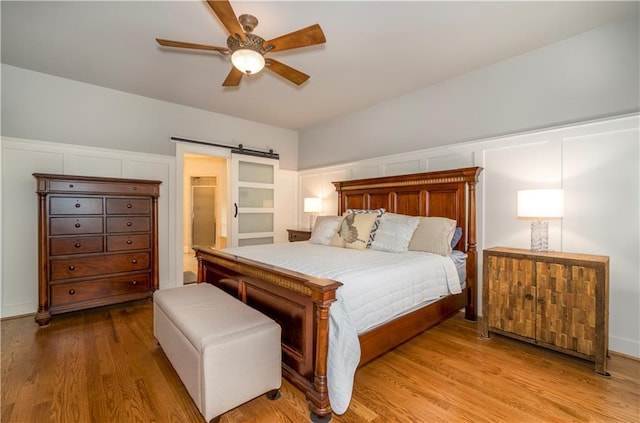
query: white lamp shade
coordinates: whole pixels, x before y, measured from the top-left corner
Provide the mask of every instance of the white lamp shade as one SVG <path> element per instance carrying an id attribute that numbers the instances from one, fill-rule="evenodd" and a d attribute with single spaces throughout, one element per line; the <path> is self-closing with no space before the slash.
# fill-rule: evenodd
<path id="1" fill-rule="evenodd" d="M 521 190 L 517 192 L 517 213 L 518 217 L 527 218 L 559 218 L 563 216 L 563 189 L 536 189 L 534 190 Z"/>
<path id="2" fill-rule="evenodd" d="M 306 197 L 308 198 L 304 198 L 304 206 L 303 208 L 304 212 L 311 213 L 317 213 L 321 211 L 321 199 L 316 197 Z"/>
<path id="3" fill-rule="evenodd" d="M 248 75 L 260 72 L 265 67 L 265 60 L 262 54 L 254 50 L 244 48 L 235 51 L 232 55 L 231 60 L 233 65 L 239 70 Z"/>

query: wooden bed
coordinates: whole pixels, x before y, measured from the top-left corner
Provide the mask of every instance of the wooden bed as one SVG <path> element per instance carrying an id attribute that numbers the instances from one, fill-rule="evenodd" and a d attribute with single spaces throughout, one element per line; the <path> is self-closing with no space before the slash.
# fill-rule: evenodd
<path id="1" fill-rule="evenodd" d="M 335 301 L 337 289 L 342 285 L 338 282 L 314 277 L 239 257 L 209 248 L 195 247 L 198 264 L 198 282 L 212 283 L 277 321 L 282 328 L 283 376 L 304 392 L 308 401 L 313 421 L 330 421 L 331 409 L 327 390 L 328 320 L 331 303 Z M 464 234 L 454 249 L 467 252 L 466 286 L 461 294 L 448 296 L 360 335 L 361 355 L 360 366 L 465 308 L 465 317 L 470 320 L 476 320 L 477 284 L 476 214 L 476 186 L 482 167 L 471 167 L 459 169 L 347 181 L 334 182 L 338 196 L 338 215 L 342 214 L 347 208 L 368 209 L 385 208 L 389 212 L 417 216 L 437 216 L 455 219 Z"/>

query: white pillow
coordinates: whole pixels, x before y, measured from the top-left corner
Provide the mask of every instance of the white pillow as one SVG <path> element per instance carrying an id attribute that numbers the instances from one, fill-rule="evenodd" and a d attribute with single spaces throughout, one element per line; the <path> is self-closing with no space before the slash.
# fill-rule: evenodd
<path id="1" fill-rule="evenodd" d="M 421 217 L 418 225 L 410 241 L 409 246 L 409 251 L 421 251 L 428 252 L 445 256 L 450 255 L 452 251 L 451 242 L 456 226 L 456 221 L 451 219 L 440 217 Z"/>
<path id="2" fill-rule="evenodd" d="M 326 245 L 330 245 L 332 239 L 337 230 L 339 224 L 342 219 L 342 216 L 318 216 L 316 220 L 309 242 L 313 244 Z"/>
<path id="3" fill-rule="evenodd" d="M 371 244 L 371 249 L 398 253 L 407 252 L 410 240 L 419 223 L 418 217 L 404 215 L 387 212 L 381 216 L 378 228 L 374 239 Z"/>

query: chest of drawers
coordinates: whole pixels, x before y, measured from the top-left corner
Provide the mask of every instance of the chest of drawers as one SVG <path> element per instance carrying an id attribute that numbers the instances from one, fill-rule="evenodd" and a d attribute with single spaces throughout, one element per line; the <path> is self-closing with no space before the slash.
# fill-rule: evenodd
<path id="1" fill-rule="evenodd" d="M 160 181 L 43 174 L 33 174 L 37 181 L 37 192 L 39 200 L 38 243 L 38 309 L 35 320 L 41 325 L 49 324 L 51 315 L 149 297 L 158 287 L 158 202 Z"/>

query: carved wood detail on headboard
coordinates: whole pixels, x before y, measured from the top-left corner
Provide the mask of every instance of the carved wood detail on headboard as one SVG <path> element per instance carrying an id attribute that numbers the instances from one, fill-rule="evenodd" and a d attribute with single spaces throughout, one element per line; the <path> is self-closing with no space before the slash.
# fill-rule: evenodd
<path id="1" fill-rule="evenodd" d="M 470 216 L 475 217 L 475 186 L 482 170 L 479 166 L 450 170 L 354 180 L 348 181 L 333 182 L 338 193 L 338 214 L 344 213 L 348 208 L 367 209 L 385 208 L 388 212 L 416 216 L 424 216 L 445 217 L 456 220 L 458 225 L 463 229 L 463 238 L 455 248 L 464 251 L 468 250 L 465 239 L 469 245 L 472 241 L 475 246 L 475 221 L 472 226 Z"/>
<path id="2" fill-rule="evenodd" d="M 475 312 L 476 300 L 475 296 L 477 277 L 476 222 L 476 185 L 483 169 L 478 166 L 457 169 L 345 181 L 334 182 L 338 196 L 338 215 L 342 214 L 348 209 L 371 209 L 384 208 L 389 212 L 414 216 L 446 217 L 457 221 L 457 226 L 461 227 L 463 234 L 455 249 L 468 253 L 467 266 L 467 285 L 470 289 L 470 304 L 473 306 L 467 309 L 468 316 Z"/>

